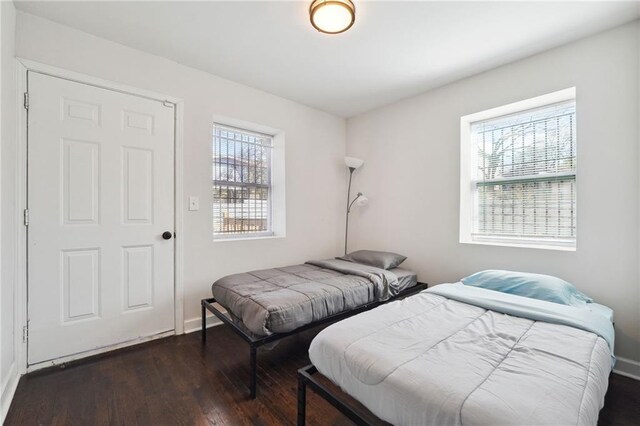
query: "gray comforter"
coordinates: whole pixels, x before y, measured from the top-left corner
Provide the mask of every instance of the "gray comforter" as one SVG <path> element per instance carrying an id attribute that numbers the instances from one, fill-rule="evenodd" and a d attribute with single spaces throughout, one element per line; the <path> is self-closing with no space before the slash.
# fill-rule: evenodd
<path id="1" fill-rule="evenodd" d="M 395 425 L 478 425 L 596 425 L 599 411 L 603 404 L 612 364 L 613 327 L 609 319 L 585 306 L 580 308 L 467 286 L 461 283 L 439 285 L 413 296 L 377 308 L 336 323 L 320 332 L 310 345 L 309 357 L 319 371 L 383 420 Z"/>
<path id="2" fill-rule="evenodd" d="M 384 301 L 401 291 L 396 275 L 389 271 L 369 266 L 336 259 L 318 261 L 310 261 L 305 264 L 230 275 L 216 281 L 212 287 L 213 297 L 223 306 L 253 334 L 259 336 L 287 332 L 320 319 L 376 301 Z"/>

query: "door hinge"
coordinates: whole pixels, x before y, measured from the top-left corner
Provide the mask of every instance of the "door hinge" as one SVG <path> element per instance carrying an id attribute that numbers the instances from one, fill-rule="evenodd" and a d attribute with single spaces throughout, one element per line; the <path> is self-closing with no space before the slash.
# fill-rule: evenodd
<path id="1" fill-rule="evenodd" d="M 24 95 L 24 107 L 27 111 L 29 108 L 29 96 L 28 92 L 25 92 Z"/>
<path id="2" fill-rule="evenodd" d="M 28 325 L 27 325 L 23 327 L 23 343 L 26 343 L 28 339 Z"/>
<path id="3" fill-rule="evenodd" d="M 29 211 L 28 209 L 24 209 L 23 216 L 24 214 L 24 224 L 25 226 L 29 226 Z"/>

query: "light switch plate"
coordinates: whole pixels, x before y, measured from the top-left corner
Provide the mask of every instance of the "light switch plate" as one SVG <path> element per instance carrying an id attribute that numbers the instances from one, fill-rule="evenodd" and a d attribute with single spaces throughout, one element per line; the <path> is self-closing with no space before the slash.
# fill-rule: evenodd
<path id="1" fill-rule="evenodd" d="M 199 209 L 199 197 L 195 196 L 190 196 L 189 199 L 189 211 L 198 211 Z"/>

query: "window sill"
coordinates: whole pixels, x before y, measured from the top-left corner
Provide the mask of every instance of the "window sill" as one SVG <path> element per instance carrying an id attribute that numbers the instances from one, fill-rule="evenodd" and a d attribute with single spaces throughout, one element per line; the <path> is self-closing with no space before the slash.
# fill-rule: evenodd
<path id="1" fill-rule="evenodd" d="M 460 244 L 482 245 L 497 246 L 517 248 L 551 250 L 559 251 L 576 252 L 576 246 L 560 245 L 524 241 L 520 241 L 490 240 L 483 241 L 475 240 L 460 240 Z"/>
<path id="2" fill-rule="evenodd" d="M 243 241 L 267 240 L 276 239 L 281 239 L 286 237 L 286 235 L 265 235 L 263 236 L 232 237 L 222 238 L 213 238 L 213 242 L 216 243 L 234 242 Z"/>

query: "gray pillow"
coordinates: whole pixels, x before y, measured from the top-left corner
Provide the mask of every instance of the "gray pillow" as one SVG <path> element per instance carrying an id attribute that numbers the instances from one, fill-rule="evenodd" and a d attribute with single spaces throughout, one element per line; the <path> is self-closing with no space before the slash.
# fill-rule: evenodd
<path id="1" fill-rule="evenodd" d="M 407 259 L 407 257 L 402 255 L 390 252 L 375 251 L 369 250 L 359 250 L 338 258 L 344 260 L 367 265 L 387 270 L 395 268 Z"/>

